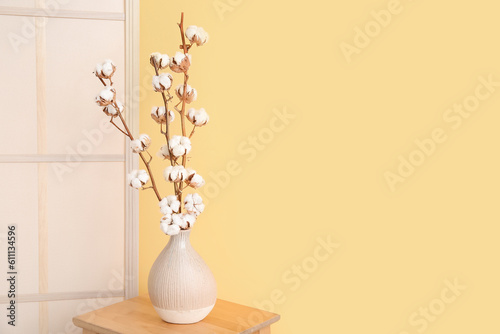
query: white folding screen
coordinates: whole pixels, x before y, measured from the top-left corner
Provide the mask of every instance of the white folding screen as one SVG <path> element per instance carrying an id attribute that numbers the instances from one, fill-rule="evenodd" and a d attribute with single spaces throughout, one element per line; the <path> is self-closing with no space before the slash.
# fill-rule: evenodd
<path id="1" fill-rule="evenodd" d="M 0 182 L 0 308 L 0 333 L 81 333 L 70 323 L 73 316 L 137 295 L 137 196 L 124 185 L 124 173 L 138 163 L 127 151 L 124 137 L 109 124 L 109 120 L 92 101 L 101 87 L 99 81 L 92 75 L 93 67 L 105 57 L 111 57 L 119 69 L 113 80 L 120 97 L 126 104 L 128 121 L 133 130 L 137 128 L 137 103 L 130 94 L 137 78 L 138 0 L 0 0 L 0 68 Z M 8 325 L 7 306 L 11 299 L 6 295 L 10 285 L 8 281 L 8 226 L 16 225 L 16 299 L 16 327 Z"/>

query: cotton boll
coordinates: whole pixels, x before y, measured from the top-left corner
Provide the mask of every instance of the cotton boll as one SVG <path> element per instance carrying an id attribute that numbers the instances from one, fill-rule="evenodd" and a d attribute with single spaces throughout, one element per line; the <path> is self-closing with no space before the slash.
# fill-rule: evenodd
<path id="1" fill-rule="evenodd" d="M 185 72 L 189 69 L 191 62 L 191 58 L 190 56 L 178 51 L 179 52 L 176 52 L 175 56 L 170 59 L 170 68 L 173 72 L 180 73 Z"/>
<path id="2" fill-rule="evenodd" d="M 170 151 L 167 145 L 162 145 L 160 149 L 157 153 L 157 156 L 164 159 L 170 159 Z"/>
<path id="3" fill-rule="evenodd" d="M 204 211 L 204 204 L 203 204 L 201 196 L 195 193 L 196 194 L 188 194 L 185 198 L 184 202 L 184 206 L 187 212 L 196 216 L 197 216 Z"/>
<path id="4" fill-rule="evenodd" d="M 149 180 L 149 175 L 146 170 L 139 170 L 138 173 L 137 178 L 144 184 L 146 184 Z"/>
<path id="5" fill-rule="evenodd" d="M 188 223 L 189 227 L 193 227 L 194 224 L 196 220 L 196 216 L 191 214 L 185 214 L 184 216 L 184 220 Z"/>
<path id="6" fill-rule="evenodd" d="M 187 169 L 188 176 L 186 180 L 186 183 L 190 186 L 196 189 L 202 187 L 205 183 L 205 181 L 201 175 L 197 174 L 195 170 L 189 169 Z"/>
<path id="7" fill-rule="evenodd" d="M 133 152 L 135 153 L 139 153 L 143 151 L 143 147 L 141 141 L 137 139 L 136 140 L 132 140 L 130 143 L 130 146 Z"/>
<path id="8" fill-rule="evenodd" d="M 146 149 L 150 147 L 151 143 L 151 138 L 146 134 L 141 134 L 139 137 L 139 139 L 142 144 L 144 149 Z"/>
<path id="9" fill-rule="evenodd" d="M 178 226 L 182 229 L 184 229 L 188 228 L 188 223 L 185 219 L 184 215 L 182 214 L 173 214 L 172 217 L 172 222 L 173 224 Z"/>
<path id="10" fill-rule="evenodd" d="M 192 41 L 194 37 L 194 36 L 197 32 L 198 31 L 198 27 L 194 25 L 193 25 L 186 27 L 185 36 L 189 39 L 187 40 Z"/>
<path id="11" fill-rule="evenodd" d="M 187 112 L 187 117 L 188 119 L 193 125 L 198 126 L 202 126 L 207 124 L 209 120 L 209 117 L 207 113 L 204 108 L 197 110 L 193 108 L 190 108 Z"/>
<path id="12" fill-rule="evenodd" d="M 143 187 L 149 180 L 149 176 L 147 172 L 144 170 L 134 170 L 128 174 L 127 177 L 129 184 L 134 188 L 139 189 Z"/>
<path id="13" fill-rule="evenodd" d="M 172 149 L 172 153 L 175 157 L 179 157 L 185 154 L 186 152 L 186 150 L 181 146 L 176 146 Z"/>
<path id="14" fill-rule="evenodd" d="M 109 61 L 105 61 L 102 66 L 102 73 L 107 77 L 109 77 L 114 74 L 116 68 L 114 64 L 113 64 L 111 60 L 107 60 Z"/>
<path id="15" fill-rule="evenodd" d="M 164 217 L 163 215 L 160 222 L 162 223 L 171 224 L 172 222 L 172 215 L 170 214 L 164 214 Z"/>
<path id="16" fill-rule="evenodd" d="M 146 134 L 141 134 L 138 139 L 132 140 L 130 145 L 132 150 L 134 153 L 138 153 L 142 152 L 147 149 L 150 145 L 151 141 L 150 137 Z"/>
<path id="17" fill-rule="evenodd" d="M 159 69 L 163 69 L 169 67 L 170 63 L 170 59 L 168 55 L 166 54 L 162 54 L 158 52 L 155 52 L 150 55 L 150 62 L 152 66 L 155 66 L 155 62 Z"/>
<path id="18" fill-rule="evenodd" d="M 207 32 L 201 27 L 199 27 L 192 25 L 194 26 L 189 26 L 186 30 L 185 35 L 192 44 L 196 44 L 197 46 L 201 46 L 205 44 L 209 40 L 209 36 Z"/>
<path id="19" fill-rule="evenodd" d="M 118 115 L 118 111 L 111 103 L 103 108 L 103 112 L 108 116 L 113 117 L 117 117 Z M 124 107 L 122 103 L 118 101 L 116 101 L 116 104 L 118 108 L 119 112 L 119 113 L 123 113 Z"/>
<path id="20" fill-rule="evenodd" d="M 153 87 L 156 92 L 164 92 L 162 91 L 167 90 L 171 87 L 173 78 L 172 77 L 169 73 L 162 73 L 156 76 L 153 76 L 152 83 Z"/>
<path id="21" fill-rule="evenodd" d="M 102 72 L 102 65 L 103 64 L 100 63 L 96 64 L 94 72 L 96 75 L 96 76 L 100 77 L 99 76 Z"/>
<path id="22" fill-rule="evenodd" d="M 175 166 L 168 166 L 164 171 L 164 179 L 170 182 L 181 182 L 185 180 L 187 176 L 187 173 L 185 169 L 182 165 L 179 165 Z"/>
<path id="23" fill-rule="evenodd" d="M 102 63 L 97 64 L 95 68 L 95 72 L 94 72 L 96 76 L 102 79 L 110 79 L 116 71 L 116 66 L 109 58 Z"/>
<path id="24" fill-rule="evenodd" d="M 164 197 L 164 199 L 163 197 L 159 203 L 159 206 L 160 208 L 164 206 L 168 206 L 168 201 L 167 197 Z"/>
<path id="25" fill-rule="evenodd" d="M 191 148 L 191 143 L 189 139 L 189 138 L 183 136 L 179 136 L 175 135 L 177 136 L 172 136 L 172 137 L 169 141 L 170 147 L 170 151 L 175 157 L 179 157 L 186 154 L 190 152 Z"/>
<path id="26" fill-rule="evenodd" d="M 193 202 L 196 204 L 201 204 L 202 202 L 202 198 L 199 194 L 195 193 L 193 195 L 192 193 Z"/>
<path id="27" fill-rule="evenodd" d="M 168 204 L 171 209 L 175 212 L 178 212 L 180 208 L 181 203 L 180 202 L 177 197 L 178 196 L 173 195 L 169 195 L 167 198 Z"/>
<path id="28" fill-rule="evenodd" d="M 160 212 L 165 215 L 170 214 L 174 213 L 173 212 L 172 208 L 171 208 L 168 206 L 164 206 L 160 207 Z"/>
<path id="29" fill-rule="evenodd" d="M 99 94 L 96 98 L 96 103 L 101 106 L 107 106 L 109 105 L 115 100 L 116 96 L 116 90 L 111 86 L 106 86 Z"/>
<path id="30" fill-rule="evenodd" d="M 142 183 L 139 179 L 133 179 L 130 184 L 133 188 L 138 189 L 142 188 L 143 184 Z"/>
<path id="31" fill-rule="evenodd" d="M 189 85 L 186 85 L 186 94 L 185 99 L 183 99 L 184 89 L 184 85 L 182 84 L 177 86 L 176 90 L 176 94 L 181 101 L 185 101 L 186 103 L 190 103 L 196 100 L 197 98 L 197 91 Z"/>
<path id="32" fill-rule="evenodd" d="M 165 107 L 156 107 L 156 106 L 152 108 L 151 115 L 152 119 L 159 124 L 166 124 L 166 116 Z M 169 120 L 171 123 L 175 119 L 175 115 L 173 111 L 169 109 Z"/>
<path id="33" fill-rule="evenodd" d="M 166 231 L 166 234 L 170 236 L 176 235 L 180 233 L 180 227 L 178 225 L 172 224 L 170 225 L 169 225 Z"/>
<path id="34" fill-rule="evenodd" d="M 160 229 L 161 229 L 163 233 L 167 234 L 168 229 L 169 225 L 168 223 L 162 222 L 160 224 Z"/>
<path id="35" fill-rule="evenodd" d="M 185 147 L 187 151 L 190 151 L 191 149 L 191 142 L 189 138 L 184 136 L 181 136 L 180 140 L 180 144 Z"/>

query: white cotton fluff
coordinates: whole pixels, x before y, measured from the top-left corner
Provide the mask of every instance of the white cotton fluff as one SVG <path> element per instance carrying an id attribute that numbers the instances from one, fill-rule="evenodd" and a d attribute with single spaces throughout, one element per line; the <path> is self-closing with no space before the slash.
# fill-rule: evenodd
<path id="1" fill-rule="evenodd" d="M 99 96 L 103 99 L 108 101 L 112 101 L 115 95 L 115 89 L 111 86 L 107 86 L 100 92 Z"/>
<path id="2" fill-rule="evenodd" d="M 164 206 L 160 207 L 160 212 L 164 215 L 168 215 L 173 213 L 173 210 L 168 206 Z"/>
<path id="3" fill-rule="evenodd" d="M 96 64 L 95 68 L 95 72 L 98 77 L 102 72 L 102 65 L 103 64 L 100 63 Z"/>
<path id="4" fill-rule="evenodd" d="M 115 98 L 116 94 L 116 90 L 111 86 L 106 86 L 99 94 L 96 98 L 96 103 L 101 106 L 107 106 L 112 103 Z"/>
<path id="5" fill-rule="evenodd" d="M 178 225 L 172 224 L 161 223 L 160 226 L 161 230 L 166 234 L 170 236 L 176 235 L 180 233 L 180 228 Z"/>
<path id="6" fill-rule="evenodd" d="M 173 78 L 172 77 L 169 73 L 162 73 L 157 76 L 153 76 L 152 83 L 154 90 L 158 92 L 163 92 L 161 91 L 167 90 L 171 87 Z"/>
<path id="7" fill-rule="evenodd" d="M 196 220 L 196 216 L 191 214 L 184 214 L 184 218 L 185 220 L 189 225 L 189 227 L 192 227 L 194 224 Z"/>
<path id="8" fill-rule="evenodd" d="M 147 149 L 150 145 L 151 141 L 150 137 L 146 134 L 141 134 L 138 139 L 132 140 L 130 145 L 132 150 L 134 153 L 138 153 L 142 152 Z"/>
<path id="9" fill-rule="evenodd" d="M 154 61 L 155 61 L 157 65 L 158 65 L 160 69 L 163 69 L 169 66 L 170 64 L 170 57 L 166 54 L 162 54 L 158 52 L 155 52 L 150 55 L 150 64 L 154 66 L 153 60 Z"/>
<path id="10" fill-rule="evenodd" d="M 203 203 L 202 199 L 200 195 L 196 193 L 192 194 L 188 194 L 185 199 L 184 202 L 184 206 L 187 212 L 196 216 L 203 212 L 205 207 Z"/>
<path id="11" fill-rule="evenodd" d="M 192 88 L 191 86 L 187 84 L 186 87 L 186 94 L 185 99 L 187 103 L 192 103 L 190 102 L 196 101 L 197 97 L 197 93 L 196 89 Z M 179 99 L 183 100 L 184 89 L 184 85 L 182 84 L 180 85 L 178 85 L 176 89 L 176 93 Z"/>
<path id="12" fill-rule="evenodd" d="M 176 52 L 175 56 L 171 58 L 170 63 L 170 69 L 175 72 L 178 73 L 185 72 L 188 70 L 191 63 L 191 55 L 182 53 L 182 52 L 177 51 L 179 52 Z"/>
<path id="13" fill-rule="evenodd" d="M 105 76 L 109 76 L 113 74 L 115 69 L 115 66 L 111 59 L 106 59 L 102 65 L 102 69 L 101 71 Z"/>
<path id="14" fill-rule="evenodd" d="M 160 225 L 160 229 L 161 229 L 163 233 L 167 234 L 169 224 L 164 222 L 161 222 Z"/>
<path id="15" fill-rule="evenodd" d="M 173 214 L 172 217 L 172 224 L 178 226 L 182 229 L 187 229 L 193 226 L 197 218 L 193 215 L 185 213 L 180 213 L 182 214 Z"/>
<path id="16" fill-rule="evenodd" d="M 174 135 L 169 141 L 170 147 L 170 151 L 175 157 L 179 157 L 190 152 L 191 148 L 191 144 L 190 139 L 184 136 L 182 136 Z"/>
<path id="17" fill-rule="evenodd" d="M 149 176 L 146 170 L 134 170 L 128 174 L 128 181 L 130 185 L 134 188 L 139 189 L 143 187 L 149 180 Z"/>
<path id="18" fill-rule="evenodd" d="M 171 224 L 172 220 L 172 218 L 171 214 L 164 214 L 164 217 L 163 215 L 160 222 L 162 223 Z"/>
<path id="19" fill-rule="evenodd" d="M 193 125 L 198 126 L 202 126 L 208 123 L 209 119 L 209 117 L 207 113 L 204 108 L 200 108 L 199 110 L 193 109 L 195 108 L 190 108 L 187 112 L 187 117 L 188 119 Z"/>
<path id="20" fill-rule="evenodd" d="M 197 174 L 195 170 L 191 169 L 186 169 L 188 174 L 188 176 L 186 181 L 188 185 L 196 189 L 202 187 L 205 183 L 205 181 L 201 175 Z"/>
<path id="21" fill-rule="evenodd" d="M 207 42 L 208 42 L 209 38 L 208 34 L 202 27 L 198 27 L 194 25 L 187 27 L 185 34 L 188 39 L 191 43 L 195 43 L 199 46 L 201 46 Z"/>
<path id="22" fill-rule="evenodd" d="M 179 182 L 184 181 L 187 177 L 187 173 L 185 169 L 182 165 L 178 165 L 174 166 L 168 166 L 164 171 L 164 179 L 170 182 Z"/>
<path id="23" fill-rule="evenodd" d="M 111 104 L 109 104 L 103 108 L 103 112 L 107 115 L 113 117 L 114 117 L 118 116 L 118 112 L 115 107 Z M 124 109 L 124 107 L 122 103 L 118 101 L 116 101 L 116 104 L 118 108 L 120 113 L 122 113 Z"/>
<path id="24" fill-rule="evenodd" d="M 184 53 L 177 51 L 174 57 L 172 57 L 173 63 L 177 65 L 181 64 L 181 63 L 184 59 L 187 56 Z"/>
<path id="25" fill-rule="evenodd" d="M 156 106 L 152 108 L 151 113 L 151 117 L 159 124 L 166 124 L 166 116 L 165 107 L 158 107 Z M 169 120 L 171 123 L 175 119 L 175 115 L 173 111 L 169 109 Z"/>
<path id="26" fill-rule="evenodd" d="M 114 63 L 110 59 L 106 59 L 103 63 L 98 63 L 95 68 L 95 74 L 97 77 L 102 78 L 109 79 L 114 73 L 116 69 L 116 67 Z"/>
<path id="27" fill-rule="evenodd" d="M 173 224 L 178 226 L 183 229 L 185 229 L 188 227 L 188 223 L 185 219 L 183 214 L 173 214 L 172 217 L 172 222 Z"/>
<path id="28" fill-rule="evenodd" d="M 181 204 L 180 202 L 175 195 L 170 195 L 164 198 L 159 202 L 160 210 L 163 214 L 164 210 L 166 215 L 168 213 L 170 214 L 174 212 L 178 212 Z"/>
<path id="29" fill-rule="evenodd" d="M 160 149 L 157 153 L 157 156 L 164 159 L 170 159 L 170 152 L 167 145 L 162 145 Z"/>
<path id="30" fill-rule="evenodd" d="M 135 153 L 139 153 L 143 151 L 144 150 L 142 144 L 140 140 L 136 139 L 130 142 L 130 146 L 133 152 Z"/>
<path id="31" fill-rule="evenodd" d="M 149 146 L 151 145 L 151 138 L 146 134 L 141 134 L 139 137 L 139 139 L 143 145 L 145 150 L 146 149 L 150 147 Z"/>
<path id="32" fill-rule="evenodd" d="M 168 205 L 172 208 L 172 210 L 176 212 L 179 211 L 180 206 L 181 204 L 177 197 L 174 195 L 170 195 L 166 197 Z"/>

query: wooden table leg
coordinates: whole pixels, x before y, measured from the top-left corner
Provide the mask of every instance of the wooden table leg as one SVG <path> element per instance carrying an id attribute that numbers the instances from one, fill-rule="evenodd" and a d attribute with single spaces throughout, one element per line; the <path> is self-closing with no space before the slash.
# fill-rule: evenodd
<path id="1" fill-rule="evenodd" d="M 256 334 L 269 334 L 271 333 L 271 329 L 269 325 L 268 327 L 266 327 L 256 332 Z"/>

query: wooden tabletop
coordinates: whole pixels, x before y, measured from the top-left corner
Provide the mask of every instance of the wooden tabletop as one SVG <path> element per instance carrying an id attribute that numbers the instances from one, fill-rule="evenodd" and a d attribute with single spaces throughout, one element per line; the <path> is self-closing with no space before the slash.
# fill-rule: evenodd
<path id="1" fill-rule="evenodd" d="M 166 323 L 158 316 L 147 296 L 140 296 L 93 311 L 73 318 L 73 324 L 84 329 L 84 333 L 111 334 L 226 334 L 246 334 L 255 333 L 266 334 L 270 333 L 270 325 L 278 321 L 281 317 L 276 314 L 230 302 L 218 299 L 213 310 L 205 319 L 198 323 L 187 325 L 179 325 Z"/>

